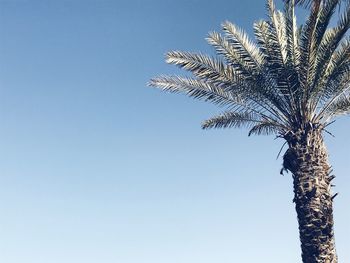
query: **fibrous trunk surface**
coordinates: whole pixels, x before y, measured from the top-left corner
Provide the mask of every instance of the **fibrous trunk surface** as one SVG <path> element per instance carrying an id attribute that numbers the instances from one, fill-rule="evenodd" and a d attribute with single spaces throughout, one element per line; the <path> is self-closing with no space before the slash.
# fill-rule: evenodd
<path id="1" fill-rule="evenodd" d="M 331 171 L 328 162 L 328 155 L 323 141 L 321 129 L 309 127 L 286 135 L 285 138 L 289 144 L 289 148 L 284 156 L 284 168 L 289 170 L 293 173 L 294 191 L 294 198 L 298 219 L 302 253 L 302 258 L 304 263 L 338 263 L 335 247 L 333 224 L 333 197 L 331 191 L 331 182 L 334 177 L 330 175 Z"/>

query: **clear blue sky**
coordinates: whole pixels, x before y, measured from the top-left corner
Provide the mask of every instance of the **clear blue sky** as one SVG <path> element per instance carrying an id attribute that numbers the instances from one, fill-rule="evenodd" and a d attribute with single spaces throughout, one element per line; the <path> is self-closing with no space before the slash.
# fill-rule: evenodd
<path id="1" fill-rule="evenodd" d="M 265 1 L 212 0 L 149 0 L 0 0 L 0 262 L 7 263 L 223 263 L 231 262 L 288 263 L 301 262 L 296 217 L 294 210 L 291 175 L 280 176 L 281 159 L 275 159 L 283 142 L 270 137 L 247 137 L 247 130 L 225 130 L 201 131 L 200 122 L 221 110 L 216 107 L 178 95 L 167 94 L 145 86 L 150 77 L 179 71 L 164 63 L 164 52 L 175 49 L 191 51 L 212 52 L 204 40 L 208 31 L 218 30 L 222 21 L 229 20 L 247 29 L 251 35 L 252 22 L 265 16 Z M 330 128 L 337 138 L 327 137 L 331 161 L 337 176 L 336 183 L 340 194 L 335 203 L 336 239 L 340 262 L 350 262 L 350 212 L 349 208 L 350 196 L 349 118 L 344 118 Z"/>

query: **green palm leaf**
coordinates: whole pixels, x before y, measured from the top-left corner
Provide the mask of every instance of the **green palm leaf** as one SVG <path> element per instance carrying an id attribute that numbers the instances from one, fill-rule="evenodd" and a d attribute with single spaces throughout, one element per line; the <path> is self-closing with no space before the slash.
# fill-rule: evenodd
<path id="1" fill-rule="evenodd" d="M 350 95 L 348 94 L 342 94 L 339 98 L 331 102 L 324 111 L 322 118 L 327 122 L 328 122 L 333 118 L 340 115 L 344 115 L 350 113 Z"/>
<path id="2" fill-rule="evenodd" d="M 268 121 L 263 121 L 251 128 L 248 134 L 248 136 L 255 135 L 264 135 L 279 134 L 283 133 L 283 128 L 275 123 Z"/>
<path id="3" fill-rule="evenodd" d="M 215 58 L 210 57 L 202 54 L 196 54 L 188 52 L 175 51 L 171 51 L 166 54 L 166 63 L 173 64 L 178 66 L 193 73 L 197 77 L 201 79 L 209 81 L 215 83 L 226 83 L 234 81 L 239 81 L 239 76 L 232 69 L 220 60 Z"/>
<path id="4" fill-rule="evenodd" d="M 216 86 L 212 84 L 208 83 L 195 79 L 188 78 L 175 76 L 162 76 L 157 78 L 152 79 L 149 83 L 150 86 L 161 88 L 162 90 L 174 93 L 184 93 L 193 98 L 202 100 L 209 101 L 220 106 L 233 106 L 237 104 L 241 104 L 242 100 L 239 96 L 239 94 L 234 95 L 232 92 L 227 92 Z"/>
<path id="5" fill-rule="evenodd" d="M 245 126 L 245 127 L 249 127 L 255 124 L 260 122 L 261 116 L 258 115 L 254 113 L 247 111 L 243 111 L 245 112 L 226 112 L 221 114 L 221 115 L 213 117 L 203 122 L 202 127 L 203 129 L 216 128 L 233 128 L 231 127 L 239 128 Z"/>
<path id="6" fill-rule="evenodd" d="M 227 21 L 222 24 L 223 30 L 226 34 L 227 39 L 232 46 L 236 53 L 242 59 L 251 67 L 255 69 L 255 70 L 259 70 L 263 61 L 262 55 L 259 50 L 254 43 L 250 41 L 247 35 L 244 31 L 233 24 Z"/>

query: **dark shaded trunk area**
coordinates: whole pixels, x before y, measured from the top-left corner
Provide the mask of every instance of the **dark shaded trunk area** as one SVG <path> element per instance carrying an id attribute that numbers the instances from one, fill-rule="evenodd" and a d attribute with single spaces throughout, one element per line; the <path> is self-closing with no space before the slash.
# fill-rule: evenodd
<path id="1" fill-rule="evenodd" d="M 289 144 L 289 148 L 284 156 L 284 168 L 289 170 L 293 173 L 294 191 L 294 200 L 297 212 L 302 253 L 302 259 L 304 263 L 338 263 L 335 247 L 333 224 L 333 197 L 331 191 L 331 182 L 334 177 L 330 175 L 331 171 L 328 162 L 328 155 L 324 144 L 321 129 L 309 127 L 286 135 L 285 138 Z"/>

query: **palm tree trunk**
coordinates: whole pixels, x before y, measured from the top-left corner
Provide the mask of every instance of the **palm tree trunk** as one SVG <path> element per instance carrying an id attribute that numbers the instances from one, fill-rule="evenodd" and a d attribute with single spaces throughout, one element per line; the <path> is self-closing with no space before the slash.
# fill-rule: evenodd
<path id="1" fill-rule="evenodd" d="M 294 133 L 288 133 L 285 138 L 290 146 L 284 156 L 284 168 L 289 170 L 293 173 L 294 193 L 294 200 L 297 212 L 302 253 L 302 258 L 304 263 L 338 263 L 335 247 L 333 224 L 333 209 L 332 205 L 334 197 L 331 192 L 331 182 L 334 177 L 330 175 L 331 171 L 328 162 L 328 155 L 322 137 L 322 130 L 308 125 L 309 126 Z"/>

